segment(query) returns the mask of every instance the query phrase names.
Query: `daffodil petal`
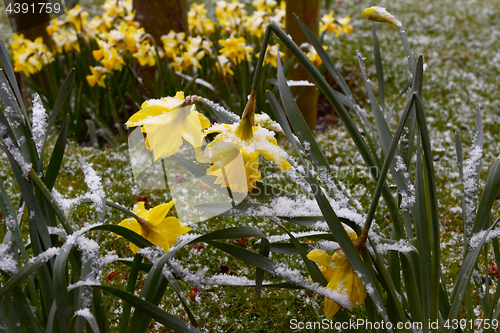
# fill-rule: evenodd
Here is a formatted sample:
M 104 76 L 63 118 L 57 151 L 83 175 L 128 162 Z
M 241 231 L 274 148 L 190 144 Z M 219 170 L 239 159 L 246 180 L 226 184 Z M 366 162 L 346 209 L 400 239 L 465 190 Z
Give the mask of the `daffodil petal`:
M 158 224 L 163 220 L 173 206 L 175 202 L 171 201 L 170 202 L 159 205 L 149 210 L 149 214 L 148 218 L 153 225 L 157 225 Z
M 118 224 L 120 226 L 128 229 L 140 235 L 141 235 L 141 229 L 139 224 L 135 219 L 131 218 L 124 220 Z M 117 235 L 120 237 L 122 236 Z
M 327 298 L 325 298 L 324 305 L 325 313 L 325 317 L 328 319 L 332 317 L 337 313 L 340 308 L 340 305 Z
M 332 257 L 320 249 L 315 249 L 308 253 L 307 256 L 308 259 L 314 262 L 329 268 L 332 261 Z

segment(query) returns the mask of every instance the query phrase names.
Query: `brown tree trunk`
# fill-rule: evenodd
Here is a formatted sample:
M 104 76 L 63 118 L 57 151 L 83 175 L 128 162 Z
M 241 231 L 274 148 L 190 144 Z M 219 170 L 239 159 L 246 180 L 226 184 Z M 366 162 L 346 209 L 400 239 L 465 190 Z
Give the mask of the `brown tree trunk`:
M 160 37 L 167 34 L 172 30 L 176 32 L 184 32 L 189 35 L 187 16 L 188 10 L 188 0 L 133 0 L 133 9 L 136 11 L 134 20 L 140 23 L 141 27 L 152 36 L 158 48 L 162 46 Z M 152 81 L 155 75 L 156 67 L 141 66 L 136 62 L 134 66 L 139 77 L 142 77 L 143 86 L 139 88 L 144 88 L 149 96 L 153 96 L 155 90 Z M 164 96 L 155 96 L 158 98 Z
M 291 36 L 295 43 L 299 46 L 308 40 L 295 18 L 295 13 L 305 25 L 318 37 L 319 31 L 320 14 L 321 0 L 286 0 L 286 32 Z M 315 128 L 317 117 L 318 90 L 314 87 L 290 87 L 294 96 L 301 94 L 297 101 L 298 106 L 311 130 Z M 295 62 L 288 76 L 288 80 L 307 80 L 312 81 L 312 79 L 304 67 Z M 289 58 L 292 54 L 288 51 Z
M 29 39 L 33 41 L 38 37 L 43 37 L 43 42 L 50 47 L 52 42 L 46 30 L 47 25 L 48 26 L 51 19 L 50 14 L 45 12 L 39 13 L 38 0 L 24 0 L 23 3 L 27 3 L 30 9 L 26 13 L 22 13 L 14 14 L 15 25 L 16 27 L 15 31 L 19 34 L 23 34 L 25 38 Z M 34 4 L 35 13 L 31 12 L 31 5 Z M 14 4 L 14 0 L 12 3 Z
M 152 35 L 156 43 L 160 43 L 160 36 L 167 34 L 172 30 L 179 32 L 184 32 L 188 33 L 188 24 L 187 20 L 188 4 L 188 0 L 133 0 L 133 9 L 136 10 L 135 18 L 145 30 L 148 33 Z

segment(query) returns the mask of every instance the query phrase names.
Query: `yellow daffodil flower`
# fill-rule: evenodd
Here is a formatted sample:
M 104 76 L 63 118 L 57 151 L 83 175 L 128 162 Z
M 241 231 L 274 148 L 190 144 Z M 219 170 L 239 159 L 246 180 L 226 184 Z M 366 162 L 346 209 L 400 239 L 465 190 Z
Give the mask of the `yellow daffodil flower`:
M 207 129 L 210 125 L 210 121 L 204 116 L 196 111 L 193 104 L 191 107 L 183 108 L 185 100 L 184 93 L 180 91 L 173 97 L 165 97 L 161 99 L 152 99 L 144 102 L 141 107 L 142 109 L 130 117 L 126 124 L 129 127 L 142 126 L 143 132 L 147 133 L 147 139 L 149 147 L 153 151 L 155 160 L 159 158 L 164 158 L 179 152 L 184 140 L 188 141 L 198 152 L 201 147 L 203 139 L 202 129 Z
M 320 265 L 320 269 L 328 283 L 326 288 L 331 290 L 347 298 L 351 304 L 350 311 L 356 305 L 362 304 L 366 298 L 367 292 L 365 287 L 355 272 L 352 266 L 341 251 L 331 256 L 319 249 L 315 249 L 307 255 L 308 259 Z M 325 297 L 324 309 L 326 318 L 330 318 L 335 315 L 340 308 L 340 305 Z M 357 237 L 355 232 L 350 228 L 345 226 L 347 232 L 351 240 L 355 241 Z
M 235 63 L 239 63 L 240 61 L 244 60 L 246 55 L 250 54 L 253 50 L 253 47 L 246 46 L 245 42 L 245 38 L 241 37 L 236 39 L 233 35 L 227 39 L 222 39 L 218 42 L 224 47 L 218 51 L 219 53 L 225 56 L 230 59 Z
M 226 56 L 222 55 L 218 55 L 218 61 L 216 64 L 216 66 L 219 72 L 221 72 L 224 76 L 229 74 L 230 75 L 234 75 L 234 72 L 231 67 L 232 67 L 232 63 L 231 62 Z
M 94 87 L 96 83 L 97 84 L 101 87 L 105 88 L 105 82 L 106 74 L 105 74 L 107 71 L 104 67 L 98 66 L 94 67 L 90 67 L 91 73 L 93 74 L 85 76 L 88 83 L 91 87 Z
M 204 132 L 205 136 L 212 133 L 220 133 L 206 147 L 204 156 L 205 160 L 202 162 L 208 162 L 208 158 L 214 165 L 207 170 L 207 174 L 215 175 L 220 178 L 215 182 L 222 185 L 227 183 L 219 177 L 223 177 L 219 170 L 223 166 L 225 166 L 224 162 L 216 159 L 217 151 L 212 151 L 213 147 L 219 147 L 221 143 L 232 143 L 239 147 L 245 166 L 248 189 L 243 189 L 239 188 L 235 189 L 231 188 L 231 190 L 241 193 L 245 190 L 249 192 L 256 187 L 256 182 L 261 179 L 261 175 L 258 169 L 259 165 L 258 160 L 260 152 L 267 160 L 275 162 L 281 170 L 286 171 L 292 168 L 286 158 L 286 154 L 282 148 L 277 145 L 277 141 L 274 137 L 275 133 L 258 125 L 253 127 L 248 123 L 252 135 L 242 140 L 242 132 L 237 130 L 240 123 L 232 124 L 215 124 Z M 248 121 L 248 117 L 245 117 L 241 122 Z M 232 173 L 229 169 L 226 173 Z
M 361 16 L 373 21 L 393 24 L 393 25 L 397 26 L 401 26 L 401 22 L 398 20 L 384 8 L 379 6 L 375 6 L 373 7 L 367 8 L 362 11 Z
M 136 58 L 141 66 L 149 65 L 150 67 L 155 66 L 156 62 L 155 52 L 154 47 L 150 45 L 149 41 L 146 40 L 141 43 L 139 50 L 135 53 L 133 55 L 134 58 Z
M 283 29 L 285 29 L 286 8 L 286 2 L 282 0 L 281 2 L 280 0 L 280 5 L 274 8 L 274 13 L 275 15 L 270 17 L 270 20 L 275 22 Z
M 185 43 L 186 34 L 184 32 L 178 33 L 173 32 L 175 31 L 171 31 L 166 35 L 161 36 L 161 39 L 164 45 L 164 50 L 165 54 L 168 58 L 173 59 L 178 55 L 182 45 Z
M 266 11 L 261 11 L 257 10 L 250 16 L 244 21 L 244 25 L 248 32 L 257 37 L 261 38 L 265 32 L 265 30 L 270 19 Z
M 330 33 L 335 32 L 337 33 L 338 29 L 339 29 L 337 24 L 335 22 L 335 18 L 333 17 L 334 13 L 333 9 L 330 13 L 323 15 L 320 22 L 320 30 L 319 28 L 320 33 L 327 31 Z M 339 33 L 340 35 L 340 30 Z
M 315 49 L 311 44 L 307 43 L 303 43 L 301 46 L 301 48 L 303 48 L 307 50 L 306 55 L 312 63 L 316 65 L 316 66 L 320 66 L 323 62 L 319 55 L 318 54 Z M 328 46 L 323 46 L 323 49 L 326 50 L 328 49 Z
M 348 34 L 352 32 L 353 28 L 351 25 L 348 24 L 352 21 L 351 20 L 350 15 L 348 15 L 344 18 L 338 18 L 337 20 L 339 24 L 340 29 L 345 33 Z
M 164 252 L 168 252 L 171 247 L 177 242 L 177 237 L 191 231 L 192 229 L 186 226 L 174 217 L 165 217 L 174 204 L 173 202 L 162 204 L 151 209 L 146 209 L 142 200 L 134 206 L 133 212 L 142 219 L 139 221 L 133 218 L 129 218 L 122 221 L 119 225 L 131 230 L 147 239 L 155 245 L 163 249 Z M 134 254 L 140 249 L 136 245 L 130 242 L 129 246 Z
M 102 64 L 108 71 L 115 70 L 121 71 L 123 67 L 125 64 L 125 62 L 123 58 L 117 49 L 113 47 L 110 47 L 109 50 L 105 50 L 104 52 L 104 56 L 102 62 Z
M 278 53 L 278 44 L 271 46 L 267 46 L 266 52 L 264 60 L 264 64 L 269 64 L 272 66 L 276 68 L 277 67 Z M 279 54 L 280 58 L 283 58 L 285 54 L 284 53 L 280 51 Z M 260 52 L 256 55 L 257 59 L 260 55 Z
M 46 44 L 43 43 L 43 38 L 39 37 L 32 41 L 28 39 L 25 39 L 23 35 L 16 35 L 13 41 L 15 50 L 13 50 L 14 71 L 18 72 L 22 72 L 27 76 L 35 74 L 42 70 L 43 66 L 52 62 L 52 54 L 49 50 Z

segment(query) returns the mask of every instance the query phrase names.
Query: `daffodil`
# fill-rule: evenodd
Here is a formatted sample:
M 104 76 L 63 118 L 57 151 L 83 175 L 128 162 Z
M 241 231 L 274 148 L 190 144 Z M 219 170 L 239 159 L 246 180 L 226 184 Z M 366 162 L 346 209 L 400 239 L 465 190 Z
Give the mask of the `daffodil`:
M 107 71 L 104 67 L 100 66 L 95 66 L 97 67 L 90 67 L 91 73 L 93 74 L 85 76 L 88 83 L 91 87 L 94 87 L 96 83 L 97 84 L 101 87 L 106 87 L 105 84 L 106 73 Z
M 326 14 L 321 18 L 319 31 L 321 32 L 328 31 L 329 33 L 336 32 L 338 31 L 340 35 L 339 26 L 335 23 L 335 18 L 333 17 L 334 13 L 333 9 L 330 13 Z
M 133 54 L 133 57 L 136 58 L 141 66 L 149 65 L 150 66 L 155 66 L 156 62 L 155 51 L 153 46 L 151 46 L 148 40 L 146 40 L 141 43 L 140 47 L 137 52 Z
M 319 55 L 311 44 L 307 43 L 303 43 L 301 46 L 302 49 L 306 49 L 306 55 L 312 63 L 316 65 L 316 66 L 320 66 L 323 62 Z M 323 46 L 323 49 L 326 50 L 328 49 L 328 46 Z
M 224 75 L 234 75 L 234 72 L 231 67 L 232 67 L 232 64 L 230 60 L 226 56 L 222 55 L 218 55 L 218 61 L 216 64 L 216 66 L 219 72 L 220 72 Z
M 268 15 L 266 11 L 257 10 L 250 16 L 244 21 L 244 25 L 248 32 L 257 37 L 261 38 L 265 32 L 266 27 L 270 20 Z
M 367 292 L 365 287 L 360 279 L 355 272 L 354 269 L 341 250 L 337 253 L 331 256 L 319 249 L 315 249 L 307 255 L 308 259 L 320 265 L 320 269 L 328 283 L 326 288 L 346 298 L 350 304 L 350 311 L 356 305 L 362 304 L 366 298 Z M 335 315 L 340 308 L 340 305 L 325 297 L 324 309 L 326 318 L 330 318 Z M 350 228 L 345 226 L 346 231 L 353 242 L 357 239 L 356 233 Z
M 133 212 L 141 219 L 138 221 L 133 218 L 129 218 L 122 221 L 119 225 L 131 230 L 147 239 L 155 245 L 163 249 L 164 252 L 168 252 L 171 247 L 177 242 L 177 237 L 191 231 L 192 229 L 186 226 L 176 218 L 171 216 L 167 217 L 166 216 L 174 204 L 173 202 L 162 204 L 151 209 L 146 209 L 143 201 L 139 201 L 134 207 Z M 130 242 L 129 246 L 134 254 L 140 249 L 136 245 Z
M 278 53 L 278 44 L 271 46 L 267 46 L 266 52 L 264 60 L 264 64 L 269 64 L 274 67 L 276 68 L 277 67 Z M 284 53 L 280 51 L 279 54 L 280 58 L 283 58 L 285 54 Z M 256 57 L 260 57 L 260 53 L 257 53 Z
M 222 39 L 218 42 L 224 47 L 218 51 L 219 53 L 225 56 L 230 59 L 234 62 L 237 63 L 245 59 L 245 56 L 249 54 L 253 51 L 253 47 L 246 46 L 245 42 L 245 38 L 242 37 L 236 38 L 233 36 L 227 39 Z
M 163 42 L 164 46 L 164 50 L 165 54 L 168 58 L 173 59 L 179 54 L 179 50 L 183 47 L 181 47 L 185 42 L 186 34 L 183 32 L 179 33 L 173 32 L 175 31 L 171 31 L 166 35 L 161 36 L 161 41 Z
M 337 20 L 339 24 L 340 29 L 345 33 L 348 34 L 352 32 L 353 28 L 351 25 L 348 24 L 352 21 L 351 20 L 350 15 L 345 16 L 347 17 L 342 18 L 338 18 Z
M 165 97 L 161 99 L 152 99 L 144 102 L 139 111 L 130 117 L 126 124 L 129 127 L 142 126 L 142 130 L 147 134 L 147 141 L 150 149 L 153 151 L 155 160 L 159 158 L 165 158 L 179 152 L 184 140 L 188 142 L 198 151 L 201 147 L 203 140 L 202 129 L 207 129 L 210 125 L 210 121 L 204 116 L 196 111 L 194 105 L 185 106 L 185 100 L 184 93 L 180 91 L 173 97 Z
M 401 22 L 398 20 L 384 8 L 379 6 L 375 6 L 373 7 L 367 8 L 362 11 L 361 16 L 373 21 L 380 22 L 388 23 L 392 24 L 396 26 L 401 26 Z
M 275 133 L 258 125 L 253 127 L 248 123 L 235 123 L 233 124 L 215 124 L 204 132 L 207 135 L 213 133 L 220 133 L 206 147 L 204 156 L 214 164 L 206 173 L 218 176 L 216 184 L 227 184 L 222 177 L 221 168 L 226 165 L 223 161 L 218 158 L 218 152 L 224 147 L 221 143 L 228 143 L 236 145 L 240 150 L 244 162 L 247 181 L 247 189 L 237 188 L 231 188 L 231 190 L 241 193 L 246 190 L 249 192 L 256 187 L 256 182 L 261 179 L 261 175 L 258 170 L 259 164 L 258 159 L 260 153 L 268 160 L 274 162 L 281 170 L 286 171 L 292 168 L 286 158 L 286 154 L 282 148 L 278 146 L 275 137 Z M 235 170 L 225 167 L 226 172 L 230 174 L 240 170 Z M 249 128 L 251 135 L 245 134 L 245 127 Z M 249 117 L 244 117 L 242 122 L 248 122 Z

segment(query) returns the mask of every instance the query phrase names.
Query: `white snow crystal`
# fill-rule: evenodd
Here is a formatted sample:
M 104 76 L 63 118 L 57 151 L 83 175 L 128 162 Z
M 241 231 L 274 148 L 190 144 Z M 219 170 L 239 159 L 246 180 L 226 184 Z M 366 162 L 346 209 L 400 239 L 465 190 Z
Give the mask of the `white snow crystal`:
M 42 152 L 45 141 L 45 134 L 47 126 L 47 116 L 46 111 L 38 94 L 35 94 L 32 110 L 33 111 L 32 118 L 32 122 L 33 126 L 32 127 L 33 139 L 39 156 L 41 157 Z

